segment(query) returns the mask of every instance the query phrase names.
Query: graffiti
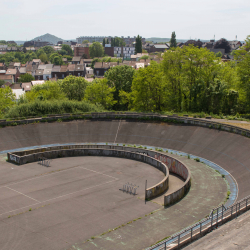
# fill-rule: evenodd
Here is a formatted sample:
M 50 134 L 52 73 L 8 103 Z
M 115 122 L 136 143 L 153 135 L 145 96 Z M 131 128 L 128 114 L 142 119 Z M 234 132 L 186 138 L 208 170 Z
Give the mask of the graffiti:
M 10 156 L 10 160 L 15 162 L 18 163 L 19 163 L 19 161 L 20 159 L 15 156 L 11 155 Z
M 155 154 L 154 158 L 164 163 L 169 169 L 169 171 L 174 173 L 180 176 L 184 179 L 186 180 L 188 176 L 188 171 L 187 169 L 182 163 L 175 159 L 167 156 L 165 155 Z

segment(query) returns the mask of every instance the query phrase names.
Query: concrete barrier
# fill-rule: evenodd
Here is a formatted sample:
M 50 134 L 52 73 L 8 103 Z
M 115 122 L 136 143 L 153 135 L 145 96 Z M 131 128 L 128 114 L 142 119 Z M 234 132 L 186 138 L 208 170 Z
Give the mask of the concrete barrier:
M 48 147 L 22 151 L 10 153 L 7 154 L 9 161 L 20 165 L 25 164 L 29 162 L 33 162 L 38 161 L 39 158 L 44 157 L 51 159 L 60 157 L 81 156 L 90 154 L 91 155 L 114 156 L 119 157 L 123 157 L 131 159 L 139 160 L 150 164 L 158 169 L 164 173 L 165 177 L 162 181 L 151 187 L 146 190 L 145 199 L 151 199 L 163 193 L 168 189 L 169 177 L 169 172 L 173 173 L 181 177 L 185 181 L 182 187 L 178 190 L 164 197 L 164 205 L 167 206 L 176 202 L 185 196 L 189 189 L 191 184 L 191 174 L 188 168 L 180 161 L 163 153 L 156 151 L 143 148 L 123 146 L 109 145 L 92 145 L 90 144 L 86 145 L 76 144 L 74 145 L 69 145 Z M 155 162 L 149 161 L 149 159 L 155 159 Z M 112 150 L 107 153 L 105 150 Z M 83 151 L 88 149 L 91 151 L 85 151 L 87 152 Z M 76 150 L 83 150 L 82 152 Z M 115 154 L 116 151 L 120 153 Z M 97 151 L 99 150 L 103 150 L 105 151 Z M 130 152 L 130 155 L 126 154 Z M 95 151 L 90 150 L 92 149 Z

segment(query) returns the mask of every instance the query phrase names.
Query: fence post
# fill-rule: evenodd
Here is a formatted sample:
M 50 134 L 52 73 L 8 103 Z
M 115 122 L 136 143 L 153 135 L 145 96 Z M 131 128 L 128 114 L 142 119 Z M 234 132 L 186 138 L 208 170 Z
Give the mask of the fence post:
M 231 208 L 231 216 L 232 218 L 233 209 L 233 205 Z
M 145 202 L 147 199 L 147 191 L 146 193 L 147 187 L 147 181 L 146 179 L 145 186 Z
M 212 230 L 213 220 L 213 210 L 212 212 L 211 224 L 211 228 Z
M 191 229 L 191 239 L 192 241 L 193 231 L 193 226 Z
M 238 204 L 236 202 L 236 218 L 237 216 L 237 206 Z
M 216 222 L 218 228 L 218 209 L 220 208 L 217 208 L 217 217 Z
M 180 233 L 178 236 L 178 248 L 179 250 L 180 240 Z
M 165 244 L 165 248 L 164 249 L 166 250 L 166 241 Z
M 200 223 L 200 234 L 201 236 L 202 228 L 202 223 Z
M 246 209 L 247 211 L 247 207 L 248 203 L 247 205 L 248 201 L 248 197 L 246 200 Z
M 223 225 L 223 207 L 222 209 L 222 216 L 221 221 Z

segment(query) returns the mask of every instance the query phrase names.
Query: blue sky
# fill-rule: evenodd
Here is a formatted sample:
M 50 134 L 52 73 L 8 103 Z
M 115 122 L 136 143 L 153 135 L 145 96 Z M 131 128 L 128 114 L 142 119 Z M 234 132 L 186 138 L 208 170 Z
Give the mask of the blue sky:
M 43 2 L 27 0 L 0 0 L 1 11 L 0 20 L 1 25 L 0 40 L 29 40 L 37 36 L 49 33 L 64 39 L 74 39 L 79 36 L 87 35 L 135 36 L 139 34 L 144 37 L 170 37 L 174 30 L 178 39 L 211 39 L 215 36 L 216 40 L 223 37 L 229 40 L 233 40 L 237 34 L 238 40 L 244 40 L 250 33 L 249 27 L 250 21 L 250 1 L 244 0 L 209 0 L 211 1 L 185 0 L 174 1 L 166 0 L 94 0 L 43 0 Z

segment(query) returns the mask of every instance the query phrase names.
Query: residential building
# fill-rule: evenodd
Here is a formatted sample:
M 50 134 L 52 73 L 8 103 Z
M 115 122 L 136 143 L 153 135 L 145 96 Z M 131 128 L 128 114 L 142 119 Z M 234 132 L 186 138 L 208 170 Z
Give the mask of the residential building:
M 35 80 L 44 80 L 43 75 L 44 70 L 42 69 L 38 69 L 35 71 L 34 78 L 35 76 Z
M 74 56 L 72 59 L 72 64 L 80 64 L 81 58 L 80 56 Z
M 54 67 L 52 69 L 52 78 L 54 78 L 58 79 L 60 74 L 61 66 L 59 65 L 54 65 Z
M 66 65 L 62 65 L 60 71 L 59 79 L 60 78 L 61 79 L 65 79 L 63 78 L 67 77 L 68 73 L 68 66 Z
M 27 83 L 22 83 L 21 86 L 22 90 L 26 92 L 31 90 L 32 85 L 31 82 L 25 82 Z
M 120 57 L 124 58 L 129 59 L 132 57 L 130 56 L 135 54 L 135 47 L 114 47 L 114 56 L 116 57 Z
M 74 56 L 76 57 L 80 56 L 81 58 L 84 54 L 88 57 L 86 58 L 90 58 L 89 51 L 89 47 L 85 46 L 75 46 L 74 49 Z
M 165 44 L 152 44 L 154 45 L 150 46 L 150 52 L 149 50 L 150 53 L 155 52 L 163 52 L 168 49 L 170 48 Z
M 4 74 L 6 75 L 0 75 L 0 80 L 3 80 L 6 84 L 8 82 L 12 84 L 12 83 L 16 82 L 14 80 L 14 76 L 12 75 L 8 75 Z
M 18 69 L 14 68 L 15 69 L 9 69 L 6 71 L 6 75 L 10 75 L 13 76 L 14 80 L 14 82 L 17 82 L 17 80 L 20 75 L 20 73 Z
M 77 64 L 79 65 L 75 65 L 75 69 L 74 74 L 76 76 L 80 76 L 85 77 L 85 65 L 83 65 Z
M 43 79 L 46 80 L 50 80 L 48 79 L 52 78 L 52 69 L 46 69 L 46 67 L 43 71 Z

